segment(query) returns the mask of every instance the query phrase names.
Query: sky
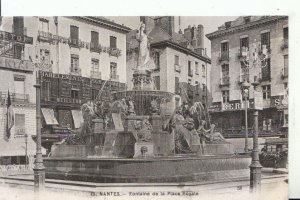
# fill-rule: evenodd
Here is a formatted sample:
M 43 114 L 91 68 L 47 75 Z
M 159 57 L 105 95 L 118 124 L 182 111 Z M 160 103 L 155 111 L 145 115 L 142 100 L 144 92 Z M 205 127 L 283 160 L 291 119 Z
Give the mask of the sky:
M 222 24 L 227 21 L 231 21 L 235 20 L 238 16 L 228 16 L 224 17 L 218 16 L 180 16 L 180 28 L 183 30 L 189 26 L 187 25 L 196 26 L 202 24 L 204 27 L 204 33 L 205 35 L 212 32 L 216 31 Z M 130 16 L 126 17 L 122 16 L 117 16 L 115 17 L 111 16 L 106 18 L 112 20 L 117 23 L 122 24 L 132 29 L 137 29 L 139 26 L 139 17 L 137 16 Z M 210 40 L 208 40 L 205 36 L 204 43 L 206 49 L 207 47 L 207 53 L 209 57 L 211 54 L 211 47 Z M 179 28 L 179 18 L 177 15 L 175 18 L 175 32 L 178 32 Z

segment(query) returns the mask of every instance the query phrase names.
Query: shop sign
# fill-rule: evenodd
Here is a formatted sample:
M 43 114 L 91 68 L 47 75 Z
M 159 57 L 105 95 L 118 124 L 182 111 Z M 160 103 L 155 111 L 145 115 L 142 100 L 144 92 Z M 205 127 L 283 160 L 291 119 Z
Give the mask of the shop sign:
M 0 31 L 0 40 L 11 41 L 23 43 L 28 44 L 33 44 L 33 37 L 29 37 L 24 35 L 16 35 L 13 33 L 6 32 L 4 31 Z
M 241 110 L 245 109 L 245 102 L 243 101 L 231 101 L 233 102 L 225 103 L 215 103 L 209 107 L 209 111 L 213 112 L 224 111 L 228 111 Z M 253 99 L 249 99 L 251 100 L 247 101 L 247 107 L 250 109 L 254 109 L 254 103 Z
M 33 72 L 34 68 L 32 62 L 23 60 L 17 59 L 6 57 L 0 57 L 0 67 L 5 68 L 24 71 L 31 72 Z
M 57 98 L 57 102 L 62 103 L 78 104 L 81 104 L 81 99 L 77 99 L 67 98 Z
M 288 97 L 283 96 L 285 95 L 282 95 L 278 96 L 272 96 L 271 99 L 271 107 L 282 108 L 287 108 L 288 106 Z

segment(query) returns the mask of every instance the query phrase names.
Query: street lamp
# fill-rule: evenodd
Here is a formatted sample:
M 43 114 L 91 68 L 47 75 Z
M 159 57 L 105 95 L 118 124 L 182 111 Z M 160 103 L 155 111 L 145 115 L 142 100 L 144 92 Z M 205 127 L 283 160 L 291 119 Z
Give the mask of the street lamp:
M 34 170 L 34 192 L 38 192 L 44 189 L 45 181 L 45 168 L 43 162 L 41 147 L 41 107 L 40 102 L 41 92 L 41 88 L 39 75 L 39 71 L 37 71 L 36 74 L 36 85 L 33 86 L 36 88 L 36 136 L 36 157 L 33 170 Z
M 258 138 L 258 109 L 256 105 L 255 105 L 253 117 L 254 117 L 254 128 L 253 141 L 252 160 L 250 166 L 250 187 L 251 191 L 258 192 L 260 191 L 261 187 L 261 169 L 262 167 L 259 161 Z M 262 68 L 267 67 L 268 63 L 267 60 L 270 56 L 270 49 L 267 48 L 267 45 L 262 45 L 258 47 L 257 48 L 256 40 L 254 40 L 253 48 L 252 50 L 252 54 L 250 54 L 250 52 L 248 48 L 243 46 L 242 51 L 242 61 L 247 68 Z M 256 91 L 258 83 L 254 81 L 252 84 L 254 88 L 254 92 Z
M 243 100 L 244 98 L 245 106 L 245 144 L 244 151 L 246 155 L 248 152 L 248 117 L 247 113 L 248 107 L 247 101 L 249 97 L 249 93 L 250 83 L 249 85 L 248 81 L 244 81 L 241 86 L 242 96 Z

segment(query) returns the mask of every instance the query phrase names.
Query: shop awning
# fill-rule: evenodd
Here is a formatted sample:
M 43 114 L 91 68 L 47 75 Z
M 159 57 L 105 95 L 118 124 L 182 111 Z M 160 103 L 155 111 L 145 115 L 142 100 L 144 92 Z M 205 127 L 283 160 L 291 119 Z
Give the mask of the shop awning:
M 83 123 L 83 118 L 81 110 L 72 110 L 72 114 L 74 122 L 75 129 L 76 128 L 80 128 L 82 123 Z
M 40 109 L 42 110 L 43 115 L 46 122 L 46 124 L 51 125 L 58 125 L 58 123 L 54 115 L 54 113 L 53 109 L 44 108 Z
M 1 148 L 0 153 L 0 157 L 5 156 L 25 156 L 26 154 L 26 138 L 22 136 L 18 136 L 20 137 L 12 137 L 7 141 L 2 138 L 0 140 L 0 144 Z M 27 155 L 30 156 L 37 154 L 36 153 L 36 144 L 33 140 L 31 136 L 28 136 L 27 139 Z M 45 150 L 42 146 L 42 154 L 45 155 L 46 153 L 46 148 Z

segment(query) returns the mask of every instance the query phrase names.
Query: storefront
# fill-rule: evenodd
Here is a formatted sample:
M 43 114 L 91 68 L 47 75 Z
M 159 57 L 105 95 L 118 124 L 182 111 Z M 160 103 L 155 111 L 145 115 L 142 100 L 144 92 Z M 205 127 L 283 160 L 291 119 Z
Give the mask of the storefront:
M 111 92 L 121 90 L 125 90 L 125 84 L 117 82 L 72 75 L 66 74 L 57 74 L 50 72 L 40 71 L 41 83 L 41 104 L 43 117 L 42 122 L 43 129 L 42 130 L 42 144 L 49 150 L 54 142 L 59 142 L 73 132 L 80 128 L 83 122 L 83 117 L 81 111 L 81 105 L 89 101 L 100 100 L 111 101 Z

